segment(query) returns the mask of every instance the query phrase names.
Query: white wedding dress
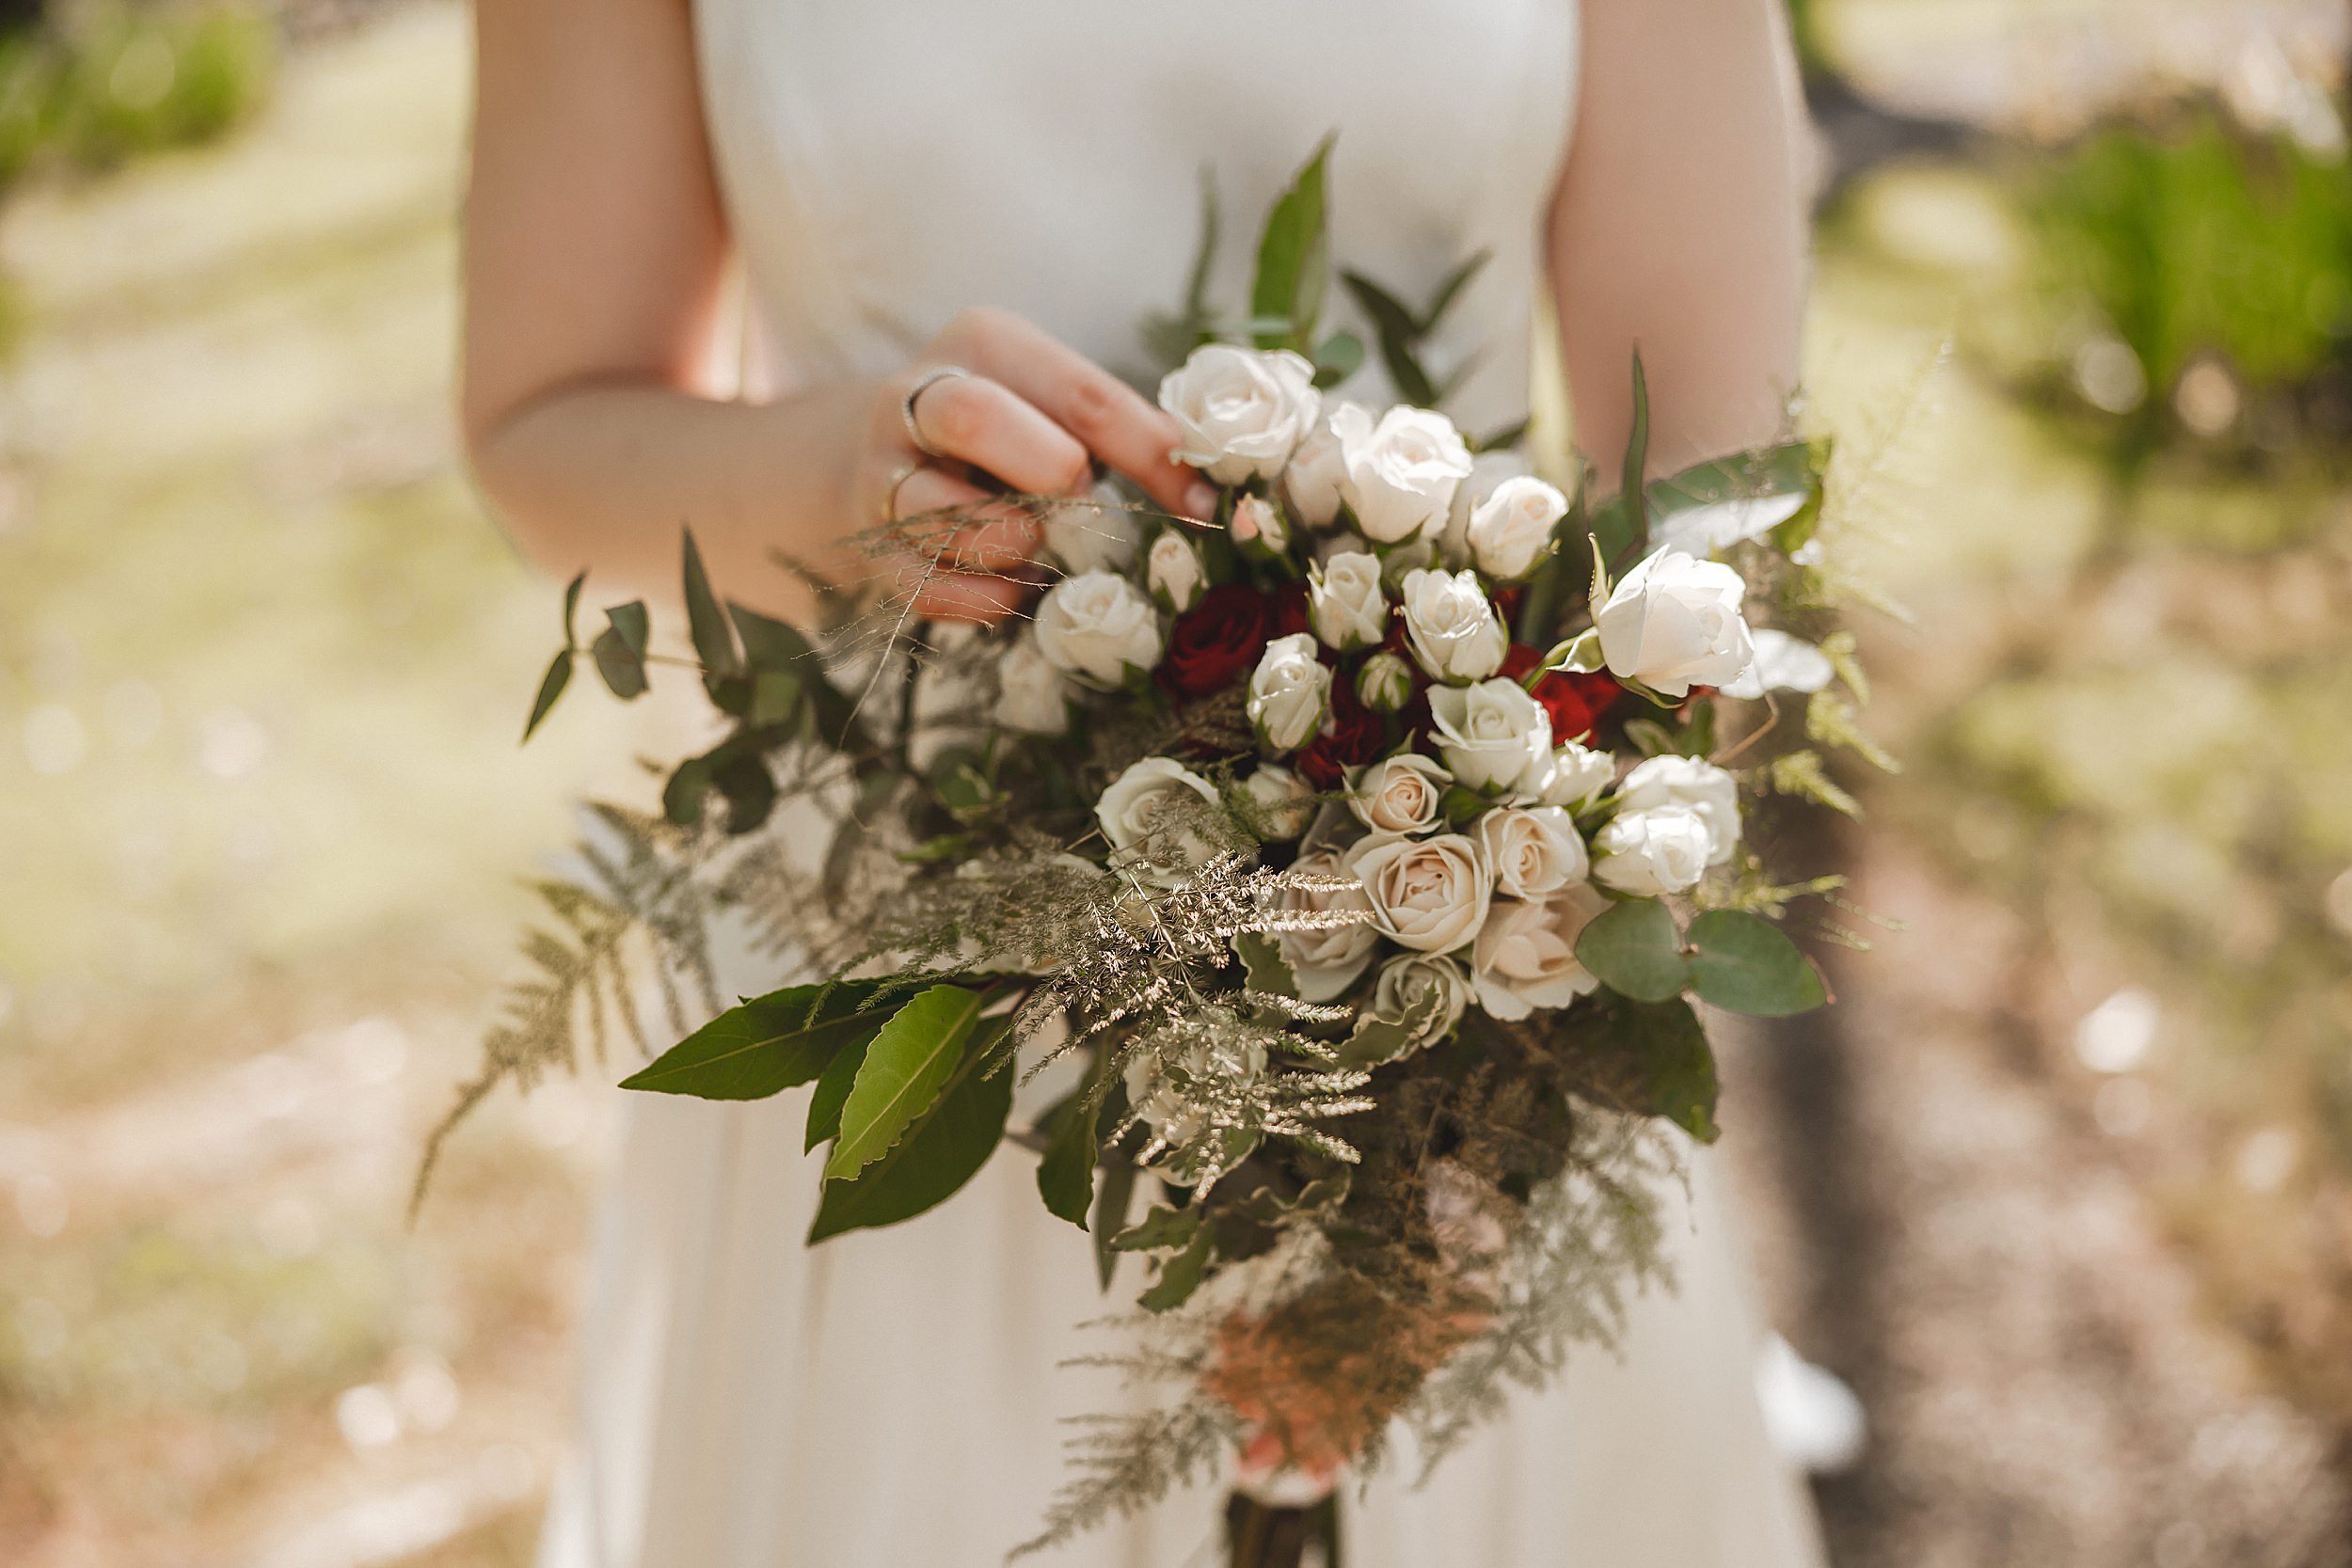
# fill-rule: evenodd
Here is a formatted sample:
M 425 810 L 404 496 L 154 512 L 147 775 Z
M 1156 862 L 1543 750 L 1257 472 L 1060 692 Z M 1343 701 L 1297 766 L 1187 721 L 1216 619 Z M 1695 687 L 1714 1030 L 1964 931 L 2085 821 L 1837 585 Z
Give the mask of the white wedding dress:
M 1200 169 L 1213 168 L 1227 218 L 1216 298 L 1238 309 L 1257 220 L 1292 169 L 1333 130 L 1332 256 L 1414 299 L 1478 247 L 1495 258 L 1456 309 L 1438 362 L 1480 357 L 1450 411 L 1479 431 L 1523 415 L 1540 220 L 1572 120 L 1579 24 L 1570 0 L 695 0 L 707 124 L 750 287 L 765 384 L 783 387 L 898 369 L 961 307 L 1008 306 L 1114 369 L 1140 364 L 1139 315 L 1179 302 L 1197 235 Z M 1008 1148 L 946 1205 L 906 1224 L 803 1247 L 819 1170 L 801 1150 L 805 1090 L 745 1106 L 634 1096 L 602 1220 L 584 1335 L 579 1440 L 552 1499 L 542 1568 L 983 1568 L 1033 1532 L 1062 1471 L 1062 1417 L 1118 1406 L 1117 1386 L 1057 1363 L 1096 1344 L 1074 1326 L 1132 1296 L 1099 1296 L 1088 1238 L 1041 1208 L 1029 1154 Z M 1343 1493 L 1346 1568 L 1804 1568 L 1820 1560 L 1807 1504 L 1767 1441 L 1754 1393 L 1757 1342 L 1708 1159 L 1700 1158 L 1676 1237 L 1680 1290 L 1637 1302 L 1621 1358 L 1587 1350 L 1542 1397 L 1525 1397 L 1416 1490 L 1399 1474 Z M 1188 1493 L 1038 1560 L 1051 1564 L 1173 1568 L 1218 1563 L 1221 1491 Z M 746 963 L 723 982 L 746 993 L 783 980 Z

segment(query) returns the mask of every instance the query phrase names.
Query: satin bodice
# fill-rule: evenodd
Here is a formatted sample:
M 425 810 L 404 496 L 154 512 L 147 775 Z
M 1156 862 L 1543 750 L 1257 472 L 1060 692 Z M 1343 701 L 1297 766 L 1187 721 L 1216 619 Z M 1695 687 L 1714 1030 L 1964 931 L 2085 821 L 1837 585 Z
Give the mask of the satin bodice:
M 785 386 L 887 372 L 904 364 L 960 308 L 991 304 L 1018 310 L 1114 371 L 1145 368 L 1141 318 L 1178 306 L 1200 233 L 1200 173 L 1212 170 L 1225 214 L 1212 300 L 1241 314 L 1258 224 L 1282 183 L 1326 133 L 1338 133 L 1331 168 L 1331 255 L 1414 302 L 1480 247 L 1494 254 L 1428 356 L 1438 367 L 1475 362 L 1450 411 L 1470 427 L 1514 419 L 1526 405 L 1526 348 L 1543 220 L 1573 114 L 1578 24 L 1574 0 L 695 0 L 704 94 L 713 150 L 771 375 Z M 1375 356 L 1351 393 L 1384 398 Z M 1326 323 L 1353 324 L 1352 304 L 1335 288 Z

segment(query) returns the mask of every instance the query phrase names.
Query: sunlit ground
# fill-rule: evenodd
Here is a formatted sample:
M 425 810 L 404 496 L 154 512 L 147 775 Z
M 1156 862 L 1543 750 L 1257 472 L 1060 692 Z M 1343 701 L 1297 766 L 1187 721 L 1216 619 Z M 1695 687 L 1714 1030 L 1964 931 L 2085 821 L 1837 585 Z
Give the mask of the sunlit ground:
M 596 1155 L 612 1103 L 597 1076 L 494 1106 L 463 1134 L 415 1234 L 401 1213 L 420 1139 L 463 1069 L 529 904 L 515 881 L 566 835 L 571 795 L 623 777 L 631 736 L 610 708 L 580 702 L 518 752 L 519 706 L 554 636 L 553 593 L 516 565 L 458 477 L 447 407 L 465 40 L 458 8 L 424 0 L 294 55 L 268 110 L 221 147 L 17 193 L 0 212 L 0 263 L 25 327 L 0 372 L 0 1560 L 40 1568 L 524 1562 L 572 1378 L 567 1337 Z M 1815 404 L 1854 453 L 1886 451 L 1851 508 L 1862 559 L 1916 622 L 1880 624 L 1878 726 L 1913 762 L 1860 843 L 1860 903 L 1910 923 L 1844 972 L 1855 1063 L 1844 1147 L 1871 1253 L 1840 1257 L 1769 1199 L 1756 1224 L 1783 1321 L 1809 1354 L 1854 1376 L 1882 1424 L 1881 1467 L 1828 1500 L 1873 1564 L 2312 1562 L 2289 1540 L 2335 1505 L 2325 1455 L 2350 1420 L 2352 1198 L 2352 509 L 2325 477 L 2252 482 L 2180 464 L 2137 512 L 2121 570 L 2082 568 L 2114 505 L 2093 451 L 2020 395 L 2045 341 L 2019 216 L 1994 171 L 1883 170 L 1841 205 L 1826 236 L 1811 354 Z M 2293 49 L 2343 51 L 2338 7 L 1851 0 L 1830 18 L 1864 82 L 1917 107 L 2036 128 L 2167 75 L 2214 80 L 2251 22 L 2275 16 Z M 1777 1110 L 1759 1087 L 1742 1111 L 1759 1171 Z

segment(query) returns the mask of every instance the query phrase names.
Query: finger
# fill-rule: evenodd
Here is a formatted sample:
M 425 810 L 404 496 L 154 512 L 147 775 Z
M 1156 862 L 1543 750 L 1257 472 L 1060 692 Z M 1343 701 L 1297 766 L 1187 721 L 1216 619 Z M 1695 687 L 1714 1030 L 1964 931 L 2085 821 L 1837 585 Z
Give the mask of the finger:
M 1005 311 L 980 310 L 961 316 L 948 333 L 969 363 L 1028 402 L 1112 468 L 1136 482 L 1157 504 L 1180 515 L 1205 518 L 1215 511 L 1216 493 L 1195 470 L 1172 460 L 1182 434 L 1173 419 L 1120 381 L 1023 318 Z
M 978 372 L 931 380 L 908 404 L 914 428 L 936 453 L 962 461 L 992 475 L 1013 490 L 1043 494 L 1071 493 L 1085 487 L 1092 475 L 1089 451 L 1070 433 L 1000 382 Z
M 1040 543 L 1041 528 L 1027 510 L 942 471 L 926 467 L 909 476 L 899 487 L 895 509 L 901 522 L 900 535 L 910 546 L 958 570 L 1007 571 L 1033 560 Z

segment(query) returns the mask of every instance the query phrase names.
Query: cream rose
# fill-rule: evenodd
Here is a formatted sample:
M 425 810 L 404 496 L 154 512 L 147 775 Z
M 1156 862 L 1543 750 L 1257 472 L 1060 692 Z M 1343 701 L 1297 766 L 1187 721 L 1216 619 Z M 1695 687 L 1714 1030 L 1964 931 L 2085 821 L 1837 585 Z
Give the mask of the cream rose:
M 1313 424 L 1294 452 L 1282 477 L 1283 489 L 1296 515 L 1311 530 L 1328 529 L 1336 519 L 1342 504 L 1341 485 L 1345 472 L 1343 443 L 1336 426 L 1343 422 L 1368 430 L 1373 426 L 1370 411 L 1353 403 L 1340 402 L 1327 404 L 1324 416 Z
M 1647 811 L 1621 813 L 1595 834 L 1594 847 L 1598 853 L 1592 869 L 1594 879 L 1615 890 L 1642 897 L 1681 892 L 1696 884 L 1706 872 L 1712 841 L 1708 827 L 1695 812 L 1684 806 L 1668 806 Z
M 1588 749 L 1572 741 L 1557 747 L 1538 777 L 1531 777 L 1521 787 L 1542 805 L 1573 808 L 1584 806 L 1609 786 L 1615 777 L 1616 759 L 1611 753 Z
M 1467 546 L 1478 569 L 1496 581 L 1514 581 L 1529 576 L 1549 551 L 1554 528 L 1567 513 L 1568 501 L 1559 489 L 1539 478 L 1522 476 L 1505 480 L 1471 511 L 1467 530 Z
M 1456 682 L 1480 680 L 1500 669 L 1509 642 L 1500 617 L 1471 570 L 1453 574 L 1426 569 L 1410 571 L 1404 579 L 1402 599 L 1409 643 L 1416 657 L 1434 679 Z
M 1240 786 L 1247 799 L 1248 815 L 1262 837 L 1280 841 L 1295 839 L 1308 829 L 1316 810 L 1315 791 L 1311 783 L 1289 768 L 1275 764 L 1262 763 Z
M 1145 879 L 1166 886 L 1181 885 L 1190 872 L 1215 855 L 1217 847 L 1182 818 L 1195 800 L 1213 810 L 1220 808 L 1216 786 L 1167 756 L 1152 756 L 1134 763 L 1102 793 L 1095 809 L 1096 819 L 1114 849 L 1133 856 Z
M 1542 901 L 1497 900 L 1477 936 L 1472 954 L 1472 976 L 1481 1006 L 1493 1017 L 1507 1020 L 1526 1019 L 1535 1008 L 1560 1008 L 1598 989 L 1599 982 L 1575 957 L 1575 944 L 1588 923 L 1610 906 L 1608 900 L 1587 884 L 1577 883 Z
M 1368 965 L 1378 942 L 1377 928 L 1370 920 L 1319 930 L 1284 931 L 1276 934 L 1277 945 L 1296 980 L 1301 1000 L 1319 1003 L 1328 1002 L 1347 990 Z M 1338 910 L 1369 911 L 1373 908 L 1362 887 L 1329 893 L 1283 889 L 1277 906 L 1289 911 L 1318 912 Z M 1354 875 L 1335 849 L 1322 848 L 1302 853 L 1294 863 L 1295 870 L 1336 879 Z
M 1470 687 L 1432 687 L 1428 693 L 1438 749 L 1457 782 L 1475 791 L 1511 788 L 1551 756 L 1550 723 L 1548 712 L 1514 680 L 1497 677 Z
M 1472 461 L 1465 442 L 1448 419 L 1432 411 L 1398 406 L 1386 411 L 1375 425 L 1365 417 L 1335 418 L 1332 425 L 1342 443 L 1344 475 L 1339 488 L 1365 537 L 1385 545 L 1402 544 L 1429 531 L 1441 532 L 1458 485 L 1471 472 Z
M 1616 585 L 1595 616 L 1602 652 L 1610 672 L 1620 679 L 1637 680 L 1662 695 L 1680 699 L 1694 685 L 1721 687 L 1739 680 L 1754 660 L 1751 632 L 1740 610 L 1745 586 L 1737 572 L 1723 563 L 1697 561 L 1680 551 L 1667 550 L 1646 557 Z
M 1327 646 L 1343 652 L 1378 643 L 1386 633 L 1389 608 L 1382 590 L 1379 561 L 1368 553 L 1343 550 L 1310 568 L 1308 585 L 1309 614 L 1316 636 Z
M 1332 672 L 1320 662 L 1315 640 L 1304 632 L 1272 640 L 1263 653 L 1248 683 L 1246 712 L 1263 743 L 1276 752 L 1295 751 L 1313 738 L 1328 708 Z
M 1375 1019 L 1400 1025 L 1418 1009 L 1429 1007 L 1433 1009 L 1408 1049 L 1417 1048 L 1442 1037 L 1459 1022 L 1470 993 L 1470 984 L 1459 965 L 1450 957 L 1425 953 L 1406 953 L 1391 958 L 1383 965 L 1375 983 L 1372 1010 Z
M 1540 898 L 1584 879 L 1589 870 L 1586 847 L 1567 812 L 1557 807 L 1502 807 L 1486 812 L 1474 823 L 1472 834 L 1500 894 L 1521 899 Z
M 1312 384 L 1314 369 L 1304 357 L 1286 350 L 1270 352 L 1214 343 L 1196 348 L 1184 365 L 1162 379 L 1157 402 L 1177 421 L 1183 438 L 1173 456 L 1202 470 L 1216 484 L 1230 485 L 1279 473 L 1299 443 L 1315 423 L 1321 398 Z
M 1173 529 L 1163 531 L 1154 540 L 1146 557 L 1146 584 L 1155 600 L 1170 613 L 1181 614 L 1192 608 L 1206 587 L 1206 573 L 1195 546 L 1179 531 Z
M 1419 839 L 1376 833 L 1359 842 L 1348 851 L 1347 865 L 1363 882 L 1380 930 L 1400 945 L 1422 952 L 1448 952 L 1470 941 L 1484 922 L 1493 891 L 1490 878 L 1471 841 L 1456 833 Z
M 1358 673 L 1356 689 L 1359 698 L 1366 707 L 1375 712 L 1391 713 L 1399 711 L 1412 699 L 1416 679 L 1411 666 L 1397 654 L 1383 651 L 1375 653 L 1365 659 Z
M 1002 652 L 997 662 L 998 693 L 993 715 L 1000 726 L 1016 732 L 1056 736 L 1067 731 L 1069 717 L 1069 690 L 1065 677 L 1041 652 L 1033 634 L 1023 633 Z
M 1435 761 L 1416 753 L 1400 753 L 1367 766 L 1357 773 L 1350 789 L 1349 806 L 1358 818 L 1375 832 L 1412 835 L 1429 832 L 1442 820 L 1441 801 L 1453 777 Z
M 1136 515 L 1115 486 L 1097 483 L 1089 498 L 1065 501 L 1047 510 L 1041 528 L 1046 547 L 1069 574 L 1101 570 L 1123 572 L 1135 560 L 1140 541 L 1140 525 Z
M 1677 755 L 1661 755 L 1642 762 L 1629 773 L 1618 794 L 1618 812 L 1645 812 L 1665 807 L 1682 807 L 1693 813 L 1708 831 L 1708 865 L 1721 864 L 1729 860 L 1741 833 L 1736 780 L 1728 772 L 1703 760 Z
M 1441 540 L 1441 555 L 1448 569 L 1458 570 L 1472 563 L 1468 535 L 1470 514 L 1504 482 L 1533 472 L 1528 460 L 1517 451 L 1501 450 L 1480 452 L 1473 457 L 1471 474 L 1457 486 Z
M 1163 650 L 1162 632 L 1152 606 L 1125 578 L 1106 571 L 1091 571 L 1064 578 L 1046 592 L 1040 603 L 1034 625 L 1039 648 L 1057 668 L 1107 689 L 1117 689 L 1133 674 L 1147 673 L 1158 663 Z

